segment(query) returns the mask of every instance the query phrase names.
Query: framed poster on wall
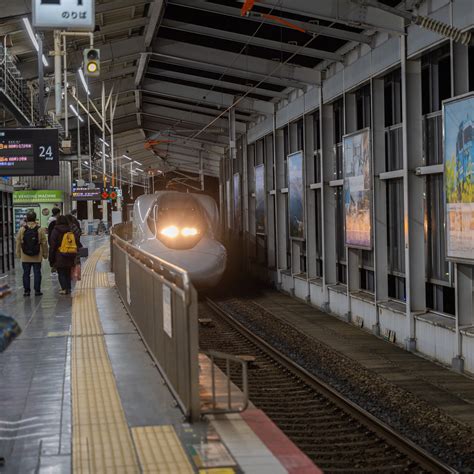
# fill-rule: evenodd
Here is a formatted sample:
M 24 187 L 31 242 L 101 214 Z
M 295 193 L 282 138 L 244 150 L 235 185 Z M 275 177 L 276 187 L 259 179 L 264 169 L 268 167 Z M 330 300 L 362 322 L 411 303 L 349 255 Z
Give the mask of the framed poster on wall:
M 443 149 L 445 168 L 444 176 L 445 190 L 446 227 L 446 249 L 447 259 L 460 262 L 474 263 L 474 93 L 443 101 Z
M 233 176 L 233 200 L 234 222 L 234 227 L 239 233 L 242 229 L 242 212 L 241 203 L 240 180 L 240 174 L 236 172 Z
M 265 234 L 265 169 L 263 164 L 255 166 L 255 207 L 256 229 L 256 234 Z
M 370 130 L 366 129 L 347 135 L 343 137 L 344 181 L 344 195 L 345 215 L 346 237 L 346 245 L 350 247 L 372 250 L 372 186 L 371 163 Z
M 294 239 L 303 240 L 305 237 L 304 220 L 304 191 L 303 162 L 303 151 L 299 151 L 292 154 L 288 155 L 288 202 L 289 224 L 289 229 L 290 237 Z

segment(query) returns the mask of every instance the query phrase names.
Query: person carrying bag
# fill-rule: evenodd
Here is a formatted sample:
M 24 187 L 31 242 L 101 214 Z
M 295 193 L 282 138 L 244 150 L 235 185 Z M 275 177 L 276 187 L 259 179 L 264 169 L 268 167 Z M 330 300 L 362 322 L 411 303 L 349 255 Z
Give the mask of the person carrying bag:
M 60 294 L 69 295 L 71 292 L 71 273 L 72 269 L 75 265 L 78 252 L 78 240 L 67 220 L 66 216 L 59 216 L 51 236 L 51 243 L 50 247 L 49 260 L 51 267 L 57 268 L 58 274 L 58 279 L 61 287 Z

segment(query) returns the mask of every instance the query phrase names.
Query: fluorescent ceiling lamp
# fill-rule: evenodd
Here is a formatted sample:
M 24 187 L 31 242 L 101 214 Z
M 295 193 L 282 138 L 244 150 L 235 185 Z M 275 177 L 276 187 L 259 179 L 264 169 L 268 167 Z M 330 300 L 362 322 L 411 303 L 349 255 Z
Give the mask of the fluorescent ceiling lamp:
M 78 71 L 79 76 L 84 89 L 88 95 L 90 95 L 90 91 L 87 84 L 82 68 L 79 68 Z
M 32 43 L 37 52 L 39 51 L 39 45 L 34 32 L 28 18 L 27 17 L 23 17 L 22 19 Z M 47 60 L 44 54 L 42 56 L 42 61 L 45 67 L 49 65 Z
M 132 161 L 132 159 L 126 155 L 124 153 L 123 157 L 130 161 Z
M 106 145 L 106 146 L 110 148 L 110 145 L 105 141 L 101 138 L 99 138 L 100 141 Z
M 137 164 L 140 165 L 141 165 L 141 163 L 135 160 L 132 162 Z
M 137 171 L 143 172 L 143 169 L 139 168 L 134 169 Z
M 83 162 L 86 164 L 84 165 L 88 165 L 88 161 Z
M 78 112 L 75 107 L 71 104 L 69 106 L 71 110 L 82 123 L 84 121 L 80 116 L 78 113 Z

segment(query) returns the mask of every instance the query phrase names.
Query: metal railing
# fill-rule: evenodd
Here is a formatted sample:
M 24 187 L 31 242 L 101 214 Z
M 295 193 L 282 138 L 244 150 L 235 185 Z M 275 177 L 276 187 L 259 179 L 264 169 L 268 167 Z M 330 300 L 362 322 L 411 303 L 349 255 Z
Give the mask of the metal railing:
M 157 365 L 161 374 L 186 417 L 192 420 L 199 420 L 201 412 L 199 386 L 198 345 L 198 297 L 186 271 L 142 250 L 138 249 L 126 240 L 131 236 L 129 224 L 120 224 L 113 228 L 111 234 L 111 258 L 117 287 L 123 302 L 134 322 L 146 346 Z
M 212 350 L 208 351 L 201 351 L 201 353 L 209 357 L 211 364 L 211 385 L 212 409 L 203 409 L 201 414 L 241 413 L 246 410 L 249 404 L 248 385 L 248 362 L 240 357 Z M 242 373 L 242 389 L 243 399 L 240 405 L 234 407 L 232 397 L 232 386 L 230 370 L 231 362 L 241 365 Z M 226 394 L 224 397 L 226 401 L 226 407 L 219 407 L 218 396 L 216 392 L 216 368 L 215 359 L 220 359 L 225 361 L 226 367 Z

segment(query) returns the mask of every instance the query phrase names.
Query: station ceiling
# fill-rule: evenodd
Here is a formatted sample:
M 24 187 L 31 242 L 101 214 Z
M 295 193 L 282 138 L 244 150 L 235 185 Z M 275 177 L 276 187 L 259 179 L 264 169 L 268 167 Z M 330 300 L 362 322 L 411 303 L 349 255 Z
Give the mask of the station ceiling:
M 114 129 L 118 154 L 127 153 L 147 168 L 176 168 L 182 171 L 198 172 L 201 161 L 204 174 L 218 177 L 220 161 L 229 143 L 229 128 L 228 109 L 234 105 L 237 135 L 244 133 L 249 123 L 273 112 L 275 103 L 284 99 L 295 89 L 303 90 L 320 83 L 320 72 L 333 62 L 344 62 L 344 56 L 351 46 L 361 43 L 371 45 L 374 33 L 382 30 L 394 35 L 401 32 L 402 24 L 400 17 L 383 7 L 397 7 L 398 0 L 375 1 L 380 7 L 368 6 L 364 0 L 336 0 L 329 2 L 310 2 L 306 0 L 276 0 L 256 1 L 248 16 L 242 16 L 243 0 L 96 0 L 96 29 L 94 36 L 95 46 L 101 49 L 101 77 L 90 81 L 91 97 L 100 105 L 102 80 L 108 93 L 113 85 L 118 98 Z M 37 76 L 36 53 L 23 26 L 22 17 L 31 13 L 31 0 L 5 0 L 0 11 L 0 34 L 25 78 L 34 81 Z M 78 37 L 68 41 L 68 70 L 72 82 L 82 61 L 82 50 L 88 46 L 88 39 Z M 45 69 L 47 83 L 51 86 L 46 107 L 54 110 L 53 58 L 49 58 L 49 67 Z M 44 32 L 45 52 L 54 49 L 52 32 Z M 164 140 L 151 149 L 145 149 L 144 144 L 149 139 Z M 403 4 L 415 7 L 418 2 L 409 0 Z

